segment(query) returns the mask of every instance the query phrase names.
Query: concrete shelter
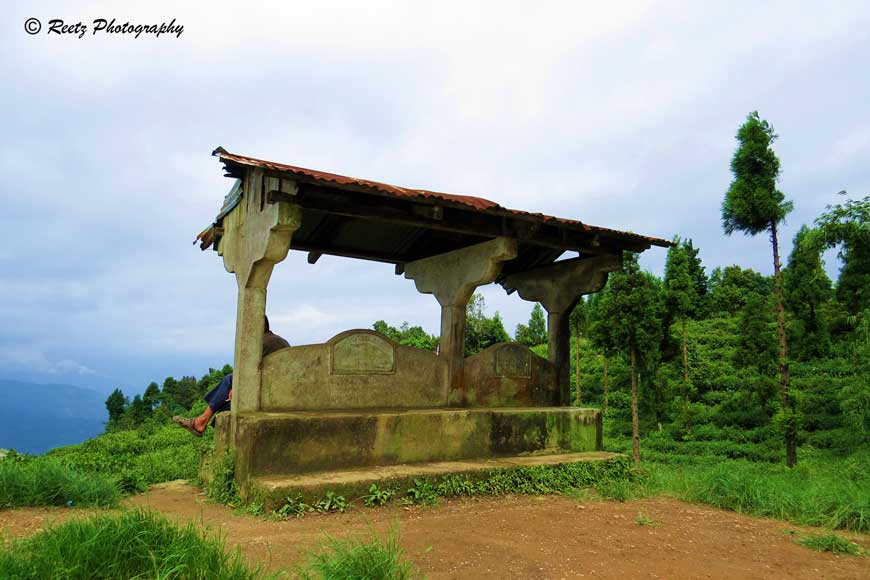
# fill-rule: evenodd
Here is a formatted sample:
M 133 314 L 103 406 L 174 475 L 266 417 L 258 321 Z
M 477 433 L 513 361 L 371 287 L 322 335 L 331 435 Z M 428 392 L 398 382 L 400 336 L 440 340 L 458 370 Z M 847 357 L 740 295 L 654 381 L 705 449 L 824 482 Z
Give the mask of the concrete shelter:
M 197 236 L 203 250 L 212 247 L 223 259 L 226 270 L 235 274 L 238 290 L 232 410 L 216 421 L 218 453 L 235 448 L 237 476 L 244 492 L 284 489 L 301 477 L 338 470 L 384 470 L 388 466 L 412 466 L 411 471 L 446 462 L 491 461 L 531 455 L 550 456 L 561 461 L 583 459 L 574 455 L 601 450 L 600 412 L 569 406 L 569 315 L 581 296 L 601 290 L 609 272 L 621 268 L 623 251 L 641 252 L 653 246 L 668 247 L 665 240 L 585 224 L 579 221 L 508 209 L 486 199 L 395 186 L 236 155 L 219 148 L 214 151 L 234 183 L 215 222 Z M 293 346 L 262 357 L 263 319 L 271 270 L 292 250 L 306 252 L 311 265 L 325 254 L 390 263 L 422 293 L 433 294 L 441 307 L 440 354 L 400 345 L 370 330 L 348 330 L 321 344 Z M 548 313 L 549 361 L 514 343 L 497 344 L 474 356 L 464 357 L 465 307 L 477 287 L 495 282 L 526 300 L 540 302 Z

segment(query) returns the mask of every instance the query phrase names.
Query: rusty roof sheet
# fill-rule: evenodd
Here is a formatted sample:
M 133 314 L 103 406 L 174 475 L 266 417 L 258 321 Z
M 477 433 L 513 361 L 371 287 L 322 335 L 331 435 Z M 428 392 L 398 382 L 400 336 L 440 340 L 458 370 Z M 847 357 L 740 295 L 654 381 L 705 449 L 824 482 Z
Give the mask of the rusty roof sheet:
M 493 201 L 478 197 L 443 193 L 420 189 L 412 189 L 370 180 L 352 177 L 249 157 L 231 153 L 219 146 L 211 153 L 225 163 L 230 173 L 232 165 L 256 167 L 277 172 L 287 173 L 319 182 L 323 182 L 341 187 L 357 187 L 393 197 L 429 200 L 448 203 L 452 205 L 464 206 L 475 211 L 486 213 L 506 214 L 527 218 L 545 223 L 554 223 L 593 233 L 599 232 L 621 237 L 641 239 L 653 245 L 667 248 L 673 244 L 669 241 L 659 238 L 645 236 L 631 232 L 589 225 L 577 220 L 506 208 Z

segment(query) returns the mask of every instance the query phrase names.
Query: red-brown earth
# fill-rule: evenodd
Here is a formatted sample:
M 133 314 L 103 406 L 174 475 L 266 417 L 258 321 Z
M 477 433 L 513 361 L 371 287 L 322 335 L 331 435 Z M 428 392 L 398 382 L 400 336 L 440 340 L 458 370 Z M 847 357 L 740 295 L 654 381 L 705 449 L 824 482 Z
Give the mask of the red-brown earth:
M 870 558 L 817 552 L 796 544 L 796 536 L 823 532 L 774 520 L 762 519 L 665 498 L 644 499 L 622 503 L 590 500 L 582 502 L 563 496 L 479 498 L 447 501 L 431 508 L 393 506 L 373 509 L 357 507 L 343 514 L 317 515 L 282 521 L 236 514 L 229 508 L 208 502 L 198 488 L 175 482 L 157 487 L 128 501 L 131 506 L 147 506 L 181 522 L 193 521 L 225 535 L 230 546 L 238 546 L 248 558 L 274 569 L 291 570 L 322 543 L 325 533 L 335 537 L 366 536 L 373 530 L 384 535 L 397 526 L 405 554 L 429 578 L 490 578 L 713 579 L 870 579 Z M 0 511 L 0 532 L 8 537 L 24 537 L 69 518 L 87 516 L 95 511 L 39 508 Z M 870 550 L 870 536 L 841 534 L 862 545 L 865 550 Z M 638 524 L 638 514 L 654 525 Z

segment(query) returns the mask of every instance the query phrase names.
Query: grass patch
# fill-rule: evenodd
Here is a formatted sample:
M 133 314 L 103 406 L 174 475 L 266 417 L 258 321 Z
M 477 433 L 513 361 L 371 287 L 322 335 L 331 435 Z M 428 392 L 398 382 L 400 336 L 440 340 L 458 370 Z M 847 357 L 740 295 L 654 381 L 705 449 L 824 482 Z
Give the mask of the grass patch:
M 296 571 L 302 580 L 374 579 L 381 580 L 407 580 L 423 577 L 405 558 L 399 543 L 397 530 L 395 528 L 385 539 L 381 539 L 376 533 L 372 532 L 368 538 L 337 539 L 332 537 L 326 537 L 321 551 L 311 556 L 306 563 Z
M 627 480 L 605 480 L 595 484 L 593 488 L 599 496 L 612 501 L 624 502 L 639 497 L 640 495 L 634 482 Z
M 173 424 L 163 424 L 149 423 L 135 430 L 106 433 L 79 444 L 55 449 L 42 456 L 32 458 L 31 462 L 54 461 L 83 472 L 99 475 L 113 480 L 125 494 L 145 491 L 152 484 L 179 479 L 197 480 L 199 466 L 202 455 L 213 443 L 213 430 L 208 430 L 203 438 L 196 438 Z
M 656 464 L 648 466 L 651 476 L 647 484 L 649 493 L 662 493 L 675 497 L 748 514 L 785 520 L 800 524 L 850 530 L 865 533 L 870 531 L 870 474 L 861 474 L 853 478 L 843 477 L 842 462 L 805 461 L 793 470 L 782 465 L 756 464 L 741 460 L 683 466 Z
M 660 522 L 649 516 L 643 512 L 638 512 L 638 513 L 635 519 L 635 522 L 637 525 L 649 527 L 658 527 L 661 525 Z
M 293 495 L 268 498 L 268 504 L 277 508 L 272 512 L 275 517 L 301 517 L 311 511 L 331 512 L 346 509 L 352 504 L 344 498 L 356 498 L 366 506 L 384 505 L 396 501 L 406 505 L 434 506 L 442 498 L 485 495 L 492 496 L 513 494 L 530 495 L 541 495 L 563 493 L 576 493 L 577 489 L 600 485 L 612 488 L 624 488 L 624 494 L 638 493 L 633 481 L 640 479 L 642 473 L 631 469 L 627 457 L 617 457 L 608 460 L 500 469 L 463 474 L 449 474 L 444 476 L 395 481 L 393 488 L 380 488 L 374 484 L 370 485 L 366 492 L 353 486 L 338 487 L 327 492 L 325 496 L 319 496 L 296 489 Z M 328 506 L 330 509 L 321 509 L 317 506 Z M 404 493 L 396 492 L 404 488 Z
M 828 534 L 809 536 L 805 537 L 800 540 L 800 544 L 817 551 L 826 552 L 837 554 L 861 555 L 862 551 L 860 547 L 854 543 L 833 533 L 826 533 Z
M 0 548 L 0 577 L 20 580 L 53 578 L 78 579 L 152 578 L 239 580 L 248 580 L 279 577 L 249 568 L 238 549 L 227 553 L 222 539 L 201 532 L 191 524 L 181 528 L 156 514 L 141 509 L 113 517 L 100 516 L 84 520 L 74 520 L 39 533 L 28 539 L 17 541 L 8 549 Z
M 121 494 L 115 484 L 103 476 L 83 473 L 67 467 L 56 461 L 22 462 L 0 460 L 0 508 L 37 506 L 104 507 L 116 507 Z
M 235 477 L 235 457 L 233 452 L 227 452 L 218 458 L 212 455 L 210 465 L 211 476 L 205 486 L 206 496 L 213 501 L 234 507 L 241 506 L 240 490 Z

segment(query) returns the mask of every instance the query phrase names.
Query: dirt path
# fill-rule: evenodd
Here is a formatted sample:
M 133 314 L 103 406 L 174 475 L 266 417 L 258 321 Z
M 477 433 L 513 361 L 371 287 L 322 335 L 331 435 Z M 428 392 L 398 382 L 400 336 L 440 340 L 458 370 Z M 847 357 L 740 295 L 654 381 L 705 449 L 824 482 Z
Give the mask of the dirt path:
M 290 569 L 319 545 L 324 533 L 339 537 L 367 534 L 372 528 L 384 534 L 397 524 L 405 552 L 429 578 L 491 578 L 714 579 L 836 579 L 867 580 L 870 576 L 870 558 L 822 554 L 797 545 L 785 530 L 804 530 L 779 521 L 754 518 L 696 505 L 660 498 L 621 503 L 597 501 L 582 503 L 560 496 L 454 500 L 430 509 L 394 507 L 375 509 L 357 508 L 343 515 L 310 515 L 300 520 L 278 521 L 235 515 L 225 507 L 208 503 L 196 488 L 177 483 L 159 487 L 130 501 L 133 506 L 148 506 L 182 522 L 193 520 L 226 534 L 231 545 L 237 545 L 253 560 L 268 562 L 272 568 Z M 0 530 L 12 536 L 28 536 L 49 523 L 89 514 L 78 510 L 23 509 L 0 512 Z M 637 524 L 638 512 L 659 523 L 656 527 Z M 862 536 L 856 539 L 870 550 L 870 537 Z

